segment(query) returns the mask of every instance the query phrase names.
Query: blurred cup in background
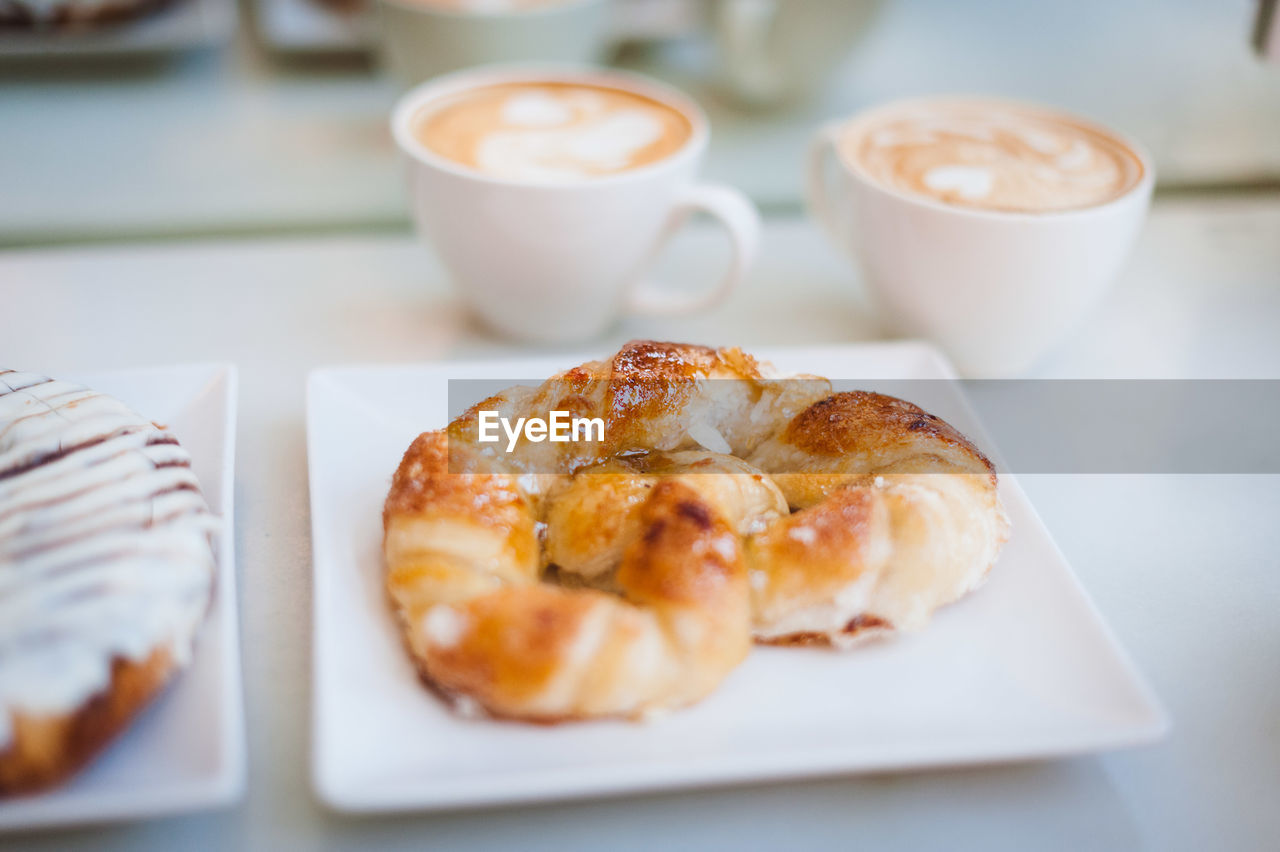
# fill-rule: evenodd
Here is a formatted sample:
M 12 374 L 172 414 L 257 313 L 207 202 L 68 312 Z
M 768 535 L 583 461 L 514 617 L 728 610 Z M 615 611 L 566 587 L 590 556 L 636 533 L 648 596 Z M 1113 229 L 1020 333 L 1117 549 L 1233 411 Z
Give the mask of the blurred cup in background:
M 487 67 L 458 73 L 418 86 L 399 101 L 392 116 L 393 137 L 407 158 L 410 202 L 418 231 L 433 247 L 470 308 L 492 328 L 515 339 L 537 342 L 583 341 L 602 333 L 623 314 L 680 314 L 718 304 L 744 276 L 754 256 L 759 230 L 758 213 L 747 198 L 734 189 L 695 182 L 710 135 L 707 119 L 691 98 L 648 78 L 602 68 Z M 692 211 L 705 213 L 725 227 L 731 247 L 728 269 L 720 281 L 685 292 L 643 281 L 654 255 Z
M 712 16 L 720 74 L 724 86 L 741 104 L 763 109 L 810 96 L 829 80 L 833 70 L 865 32 L 883 0 L 714 0 Z
M 807 191 L 811 213 L 831 238 L 859 266 L 866 292 L 883 320 L 899 333 L 931 339 L 943 347 L 967 376 L 994 377 L 1022 374 L 1078 325 L 1115 280 L 1145 219 L 1154 182 L 1152 159 L 1136 143 L 1090 121 L 1039 106 L 989 98 L 939 97 L 893 102 L 823 129 L 811 145 Z
M 612 44 L 614 0 L 379 0 L 380 41 L 383 58 L 394 76 L 409 87 L 443 74 L 482 64 L 538 61 L 583 64 L 601 61 Z

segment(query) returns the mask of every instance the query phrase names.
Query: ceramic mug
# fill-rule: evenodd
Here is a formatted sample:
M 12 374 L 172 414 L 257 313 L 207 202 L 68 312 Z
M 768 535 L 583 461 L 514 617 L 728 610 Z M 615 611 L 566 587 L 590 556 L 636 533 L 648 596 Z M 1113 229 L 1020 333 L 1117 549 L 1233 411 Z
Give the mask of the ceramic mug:
M 1116 278 L 1144 222 L 1154 183 L 1154 169 L 1150 156 L 1135 142 L 1109 129 L 1073 116 L 1066 116 L 1121 143 L 1133 153 L 1142 167 L 1138 179 L 1117 197 L 1095 206 L 1042 212 L 1014 212 L 953 205 L 875 183 L 840 153 L 838 141 L 896 111 L 926 107 L 934 98 L 892 102 L 822 129 L 812 143 L 808 167 L 808 201 L 810 212 L 832 240 L 859 267 L 866 293 L 882 320 L 896 333 L 930 339 L 947 351 L 963 374 L 980 378 L 1020 375 L 1071 332 L 1099 301 Z M 1045 110 L 1029 104 L 1010 104 L 1024 109 Z
M 692 100 L 675 90 L 641 76 L 601 68 L 499 67 L 462 72 L 422 85 L 402 97 L 391 118 L 394 138 L 407 158 L 410 204 L 419 233 L 431 244 L 470 307 L 493 329 L 517 339 L 539 342 L 585 340 L 602 333 L 624 314 L 671 315 L 706 309 L 722 300 L 742 279 L 755 255 L 760 218 L 749 200 L 735 189 L 696 182 L 696 177 L 707 146 L 709 131 L 706 116 Z M 415 118 L 435 102 L 475 88 L 499 83 L 576 83 L 636 93 L 674 109 L 688 120 L 691 131 L 683 146 L 662 159 L 627 171 L 571 181 L 537 182 L 494 177 L 443 158 L 424 146 L 413 134 Z M 712 286 L 692 293 L 649 283 L 642 278 L 654 255 L 691 212 L 701 211 L 723 225 L 732 247 L 726 273 Z
M 571 63 L 599 62 L 612 44 L 613 26 L 613 0 L 561 0 L 522 7 L 472 1 L 472 9 L 462 0 L 455 4 L 434 3 L 429 0 L 379 0 L 381 51 L 393 75 L 406 85 L 414 85 L 440 75 L 483 64 L 543 61 Z

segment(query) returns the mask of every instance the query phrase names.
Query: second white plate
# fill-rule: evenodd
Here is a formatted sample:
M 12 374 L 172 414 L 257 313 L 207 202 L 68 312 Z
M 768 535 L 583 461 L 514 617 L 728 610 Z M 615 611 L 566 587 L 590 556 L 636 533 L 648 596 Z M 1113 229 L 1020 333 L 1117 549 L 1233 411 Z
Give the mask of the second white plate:
M 986 586 L 938 614 L 927 630 L 843 653 L 820 649 L 759 648 L 703 703 L 650 723 L 603 722 L 544 727 L 458 717 L 421 685 L 401 643 L 383 592 L 380 513 L 390 477 L 406 447 L 419 432 L 446 424 L 448 380 L 544 377 L 583 359 L 559 358 L 429 366 L 333 368 L 312 373 L 308 391 L 308 437 L 314 554 L 314 678 L 313 779 L 320 797 L 344 811 L 432 809 L 615 794 L 623 792 L 927 766 L 1029 759 L 1119 747 L 1155 740 L 1168 729 L 1167 717 L 1102 621 L 1015 480 L 1005 476 L 1001 490 L 1013 524 L 1013 536 Z M 931 347 L 909 343 L 753 351 L 784 370 L 815 372 L 874 388 L 878 381 L 953 378 L 950 368 Z M 955 385 L 933 383 L 936 398 L 917 402 L 967 428 L 970 414 Z

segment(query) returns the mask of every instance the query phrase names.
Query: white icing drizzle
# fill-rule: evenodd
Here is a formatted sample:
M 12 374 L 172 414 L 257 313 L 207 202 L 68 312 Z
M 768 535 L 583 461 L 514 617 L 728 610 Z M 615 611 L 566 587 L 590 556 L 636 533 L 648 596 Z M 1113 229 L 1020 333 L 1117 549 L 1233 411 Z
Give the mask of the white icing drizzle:
M 118 657 L 137 662 L 164 647 L 179 666 L 189 659 L 195 633 L 209 605 L 215 569 L 210 539 L 218 524 L 201 494 L 187 453 L 172 436 L 116 400 L 80 386 L 28 373 L 0 370 L 0 750 L 12 740 L 12 714 L 48 715 L 72 712 L 110 683 L 112 664 Z

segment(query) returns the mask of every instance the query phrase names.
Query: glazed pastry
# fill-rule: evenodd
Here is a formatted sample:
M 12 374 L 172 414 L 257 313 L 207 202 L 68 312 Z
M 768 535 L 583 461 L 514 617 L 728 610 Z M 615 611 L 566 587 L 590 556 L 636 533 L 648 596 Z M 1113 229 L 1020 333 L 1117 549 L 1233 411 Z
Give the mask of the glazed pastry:
M 613 638 L 614 615 L 579 616 L 591 626 L 531 635 L 524 622 L 561 625 L 559 611 L 616 610 L 654 603 L 634 592 L 666 530 L 696 514 L 707 519 L 704 538 L 693 536 L 659 559 L 667 584 L 720 589 L 705 578 L 746 573 L 749 589 L 750 632 L 759 643 L 849 645 L 868 636 L 924 627 L 934 610 L 975 588 L 985 578 L 1009 533 L 993 466 L 971 442 L 949 425 L 906 401 L 867 392 L 832 393 L 829 381 L 810 376 L 783 379 L 739 350 L 633 341 L 612 358 L 564 371 L 537 388 L 513 388 L 472 408 L 440 432 L 424 433 L 411 447 L 396 474 L 384 514 L 387 586 L 412 653 L 425 678 L 448 693 L 466 696 L 496 714 L 537 720 L 642 714 L 687 703 L 705 694 L 732 668 L 733 652 L 698 644 L 712 622 L 726 636 L 727 597 L 718 597 L 687 624 L 648 642 L 642 661 L 674 671 L 697 689 L 673 691 L 668 680 L 631 673 L 637 657 Z M 534 442 L 522 437 L 510 447 L 479 441 L 479 413 L 489 409 L 509 418 L 546 417 L 554 410 L 604 420 L 603 441 Z M 489 682 L 498 673 L 536 672 L 541 686 L 516 701 Z M 698 640 L 671 654 L 670 637 L 685 634 Z M 535 649 L 543 655 L 535 667 L 522 657 Z M 725 564 L 707 561 L 713 551 Z
M 195 634 L 209 606 L 216 571 L 210 538 L 217 527 L 190 466 L 190 458 L 174 437 L 113 398 L 80 386 L 29 373 L 0 370 L 0 795 L 34 791 L 57 784 L 86 763 L 117 735 L 190 657 Z

